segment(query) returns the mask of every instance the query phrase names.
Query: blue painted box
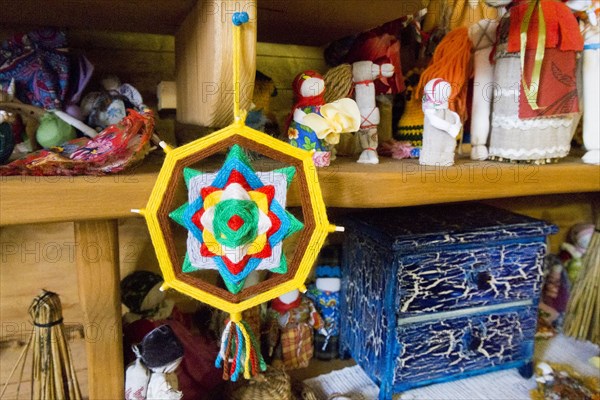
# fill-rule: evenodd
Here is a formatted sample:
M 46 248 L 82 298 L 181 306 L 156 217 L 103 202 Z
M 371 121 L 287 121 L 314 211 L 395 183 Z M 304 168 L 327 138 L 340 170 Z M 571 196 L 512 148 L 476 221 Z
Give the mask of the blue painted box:
M 537 311 L 542 279 L 543 258 L 546 253 L 546 236 L 556 232 L 556 227 L 548 223 L 480 204 L 467 204 L 366 211 L 348 215 L 343 222 L 346 228 L 344 249 L 341 306 L 341 350 L 349 353 L 380 387 L 380 399 L 391 399 L 392 395 L 414 387 L 461 378 L 500 369 L 527 366 L 532 360 Z

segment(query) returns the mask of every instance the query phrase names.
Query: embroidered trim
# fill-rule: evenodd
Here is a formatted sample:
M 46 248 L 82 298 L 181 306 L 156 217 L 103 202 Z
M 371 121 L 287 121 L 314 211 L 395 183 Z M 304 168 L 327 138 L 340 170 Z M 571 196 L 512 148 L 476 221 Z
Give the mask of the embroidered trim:
M 566 156 L 570 149 L 570 144 L 565 146 L 555 146 L 550 148 L 542 149 L 529 149 L 531 150 L 523 149 L 505 149 L 490 147 L 489 151 L 490 155 L 508 158 L 521 157 L 537 157 L 550 158 Z
M 542 129 L 547 128 L 571 127 L 573 123 L 573 118 L 540 118 L 524 120 L 514 116 L 494 116 L 492 119 L 492 126 L 498 128 L 528 130 L 534 128 L 538 128 Z

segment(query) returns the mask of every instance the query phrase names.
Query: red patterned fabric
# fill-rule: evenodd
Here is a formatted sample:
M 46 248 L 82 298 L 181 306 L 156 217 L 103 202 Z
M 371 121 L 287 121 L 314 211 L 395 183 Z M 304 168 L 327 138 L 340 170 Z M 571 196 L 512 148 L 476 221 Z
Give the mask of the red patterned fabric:
M 32 153 L 23 158 L 0 167 L 0 176 L 13 175 L 32 175 L 36 176 L 53 175 L 102 175 L 120 172 L 142 160 L 148 152 L 150 138 L 154 131 L 154 117 L 152 112 L 140 113 L 129 109 L 129 114 L 117 124 L 107 127 L 93 139 L 83 138 L 75 139 L 57 147 Z
M 572 12 L 567 6 L 560 2 L 552 0 L 541 0 L 540 4 L 542 5 L 546 27 L 546 48 L 557 48 L 562 50 L 583 51 L 583 39 L 580 33 L 577 21 Z M 522 22 L 529 3 L 525 1 L 521 1 L 510 9 L 510 26 L 508 48 L 509 52 L 520 52 L 520 31 Z M 527 49 L 535 50 L 537 45 L 539 24 L 538 13 L 537 8 L 533 14 L 529 25 L 527 39 Z
M 540 77 L 540 90 L 537 98 L 538 110 L 533 110 L 527 101 L 522 84 L 520 89 L 519 116 L 522 119 L 570 114 L 579 112 L 576 73 L 576 52 L 572 51 L 563 51 L 556 49 L 546 49 Z M 525 61 L 525 74 L 528 85 L 530 84 L 531 72 L 533 68 L 535 55 L 533 51 L 527 51 Z

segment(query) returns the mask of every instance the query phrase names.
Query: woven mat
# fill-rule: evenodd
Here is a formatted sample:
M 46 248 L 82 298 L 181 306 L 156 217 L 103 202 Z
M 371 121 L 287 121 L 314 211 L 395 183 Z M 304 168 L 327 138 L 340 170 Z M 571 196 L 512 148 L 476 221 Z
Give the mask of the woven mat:
M 521 400 L 530 399 L 529 391 L 537 386 L 533 377 L 528 380 L 522 378 L 516 369 L 511 369 L 410 390 L 394 397 L 395 399 L 424 400 L 500 400 Z M 379 390 L 359 366 L 353 366 L 303 381 L 306 385 L 310 386 L 320 398 L 325 400 L 334 393 L 344 394 L 353 400 L 366 400 L 377 399 Z M 540 343 L 536 348 L 536 359 L 545 361 L 556 362 L 570 365 L 579 372 L 583 374 L 599 374 L 598 370 L 588 365 L 587 360 L 592 356 L 598 354 L 599 350 L 597 346 L 587 342 L 582 342 L 562 336 L 558 336 L 548 341 Z
M 529 390 L 535 387 L 534 379 L 524 380 L 515 369 L 511 369 L 440 384 L 432 385 L 408 391 L 396 396 L 395 399 L 426 400 L 456 400 L 460 399 L 479 400 L 499 399 L 508 400 L 516 400 L 529 399 Z M 345 395 L 353 400 L 368 400 L 377 399 L 379 390 L 359 366 L 354 366 L 304 381 L 308 385 L 313 389 L 320 398 L 325 399 L 337 392 Z

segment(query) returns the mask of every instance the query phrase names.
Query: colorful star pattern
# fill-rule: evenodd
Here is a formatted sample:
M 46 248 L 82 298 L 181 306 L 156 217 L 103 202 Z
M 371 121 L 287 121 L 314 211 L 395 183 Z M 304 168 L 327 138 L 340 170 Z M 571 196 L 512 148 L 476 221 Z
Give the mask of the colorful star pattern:
M 184 168 L 184 177 L 188 190 L 188 202 L 170 213 L 170 217 L 188 230 L 187 251 L 183 266 L 183 272 L 190 272 L 202 269 L 214 269 L 218 270 L 230 292 L 237 293 L 242 289 L 245 279 L 251 271 L 263 269 L 282 274 L 287 272 L 287 262 L 283 250 L 283 240 L 302 228 L 303 224 L 285 209 L 288 188 L 295 173 L 295 167 L 290 167 L 268 172 L 255 172 L 249 163 L 241 147 L 233 145 L 221 169 L 215 173 L 205 173 L 189 168 Z

